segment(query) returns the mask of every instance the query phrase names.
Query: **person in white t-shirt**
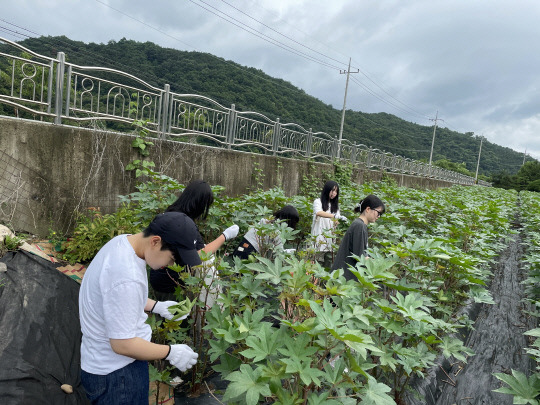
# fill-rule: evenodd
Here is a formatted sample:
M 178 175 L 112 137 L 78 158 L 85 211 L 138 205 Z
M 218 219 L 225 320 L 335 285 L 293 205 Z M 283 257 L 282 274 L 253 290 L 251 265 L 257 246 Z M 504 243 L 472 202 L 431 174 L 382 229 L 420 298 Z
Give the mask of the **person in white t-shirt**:
M 329 268 L 333 262 L 332 251 L 333 238 L 328 236 L 329 231 L 333 231 L 336 225 L 336 220 L 346 220 L 346 218 L 340 214 L 339 205 L 339 186 L 337 182 L 330 180 L 324 184 L 320 197 L 313 202 L 313 220 L 311 230 L 311 234 L 315 237 L 314 248 L 316 252 L 320 252 L 321 264 L 324 268 Z
M 104 245 L 93 259 L 84 275 L 79 294 L 79 310 L 82 334 L 81 353 L 81 381 L 92 404 L 148 404 L 149 379 L 148 360 L 165 359 L 180 370 L 185 371 L 196 364 L 198 356 L 190 347 L 184 344 L 163 345 L 150 342 L 151 328 L 146 322 L 148 312 L 156 313 L 168 319 L 174 318 L 167 308 L 177 303 L 173 301 L 155 301 L 148 298 L 147 264 L 151 269 L 159 269 L 180 260 L 192 266 L 199 265 L 201 261 L 196 249 L 197 229 L 193 221 L 183 213 L 170 212 L 157 215 L 143 232 L 131 235 L 119 235 Z

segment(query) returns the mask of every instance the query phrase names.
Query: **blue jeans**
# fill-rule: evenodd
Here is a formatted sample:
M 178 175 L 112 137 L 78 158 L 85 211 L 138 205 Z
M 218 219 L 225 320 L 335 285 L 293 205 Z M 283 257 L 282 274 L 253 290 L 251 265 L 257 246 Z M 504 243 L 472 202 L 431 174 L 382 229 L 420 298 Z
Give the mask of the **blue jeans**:
M 149 370 L 147 361 L 135 360 L 134 362 L 118 370 L 106 375 L 99 375 L 88 373 L 81 369 L 81 381 L 87 396 L 93 405 L 148 405 L 149 387 Z

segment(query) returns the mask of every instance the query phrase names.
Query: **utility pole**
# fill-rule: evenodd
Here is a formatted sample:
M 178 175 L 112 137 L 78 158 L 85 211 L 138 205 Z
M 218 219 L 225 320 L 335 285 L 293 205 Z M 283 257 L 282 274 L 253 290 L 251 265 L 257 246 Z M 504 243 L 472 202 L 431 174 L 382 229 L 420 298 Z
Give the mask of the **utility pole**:
M 431 119 L 430 120 L 434 121 L 434 129 L 433 133 L 431 149 L 430 153 L 429 164 L 431 170 L 433 152 L 434 146 L 435 137 L 437 125 L 438 117 L 438 109 L 437 111 L 435 120 Z
M 475 180 L 475 184 L 478 184 L 478 174 L 480 158 L 481 154 L 483 138 L 483 134 L 480 138 L 480 145 L 478 158 L 476 170 Z
M 526 152 L 526 148 L 525 150 L 522 166 L 523 166 L 526 160 L 527 153 Z
M 351 72 L 350 68 L 351 64 L 351 59 L 350 57 L 347 71 L 341 70 L 340 69 L 340 74 L 347 74 L 346 84 L 345 91 L 343 107 L 341 121 L 339 136 L 338 141 L 338 147 L 337 156 L 339 159 L 341 152 L 341 146 L 343 131 L 345 114 L 346 106 L 347 93 L 348 89 L 349 77 L 350 73 L 358 73 L 359 69 L 355 72 Z

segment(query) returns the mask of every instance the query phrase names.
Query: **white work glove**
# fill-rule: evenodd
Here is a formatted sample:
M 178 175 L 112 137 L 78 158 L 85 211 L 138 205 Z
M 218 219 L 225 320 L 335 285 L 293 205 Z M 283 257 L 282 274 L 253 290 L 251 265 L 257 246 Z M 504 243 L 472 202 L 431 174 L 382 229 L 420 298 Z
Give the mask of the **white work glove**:
M 184 344 L 175 344 L 170 346 L 170 351 L 168 355 L 165 359 L 182 372 L 184 372 L 194 366 L 197 362 L 198 354 L 195 352 L 188 346 Z
M 226 241 L 236 237 L 238 234 L 239 230 L 239 226 L 235 224 L 228 228 L 223 231 L 223 235 L 224 235 Z
M 338 213 L 337 212 L 334 216 L 335 219 L 342 220 L 342 221 L 347 220 L 347 217 L 344 216 Z
M 171 320 L 174 316 L 174 314 L 167 309 L 171 306 L 176 305 L 179 303 L 175 301 L 156 301 L 155 305 L 154 306 L 150 312 L 157 314 L 161 316 L 166 319 Z M 177 321 L 181 320 L 186 319 L 188 315 L 187 314 L 183 316 L 176 319 Z

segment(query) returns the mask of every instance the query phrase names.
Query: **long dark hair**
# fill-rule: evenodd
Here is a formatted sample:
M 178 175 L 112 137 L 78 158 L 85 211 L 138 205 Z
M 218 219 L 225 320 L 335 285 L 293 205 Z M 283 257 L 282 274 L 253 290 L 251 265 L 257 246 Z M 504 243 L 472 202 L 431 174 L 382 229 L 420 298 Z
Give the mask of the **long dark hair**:
M 377 196 L 370 194 L 360 201 L 358 205 L 354 208 L 354 212 L 359 213 L 361 213 L 368 207 L 372 209 L 375 209 L 379 207 L 383 207 L 382 208 L 381 216 L 385 211 L 385 206 L 383 202 Z
M 299 221 L 299 214 L 296 208 L 292 205 L 288 205 L 273 213 L 274 217 L 277 219 L 286 221 L 288 227 L 295 229 L 297 224 Z
M 193 220 L 195 220 L 202 216 L 202 219 L 206 219 L 210 208 L 214 200 L 213 192 L 207 182 L 200 180 L 195 180 L 189 183 L 177 200 L 166 209 L 166 212 L 172 211 L 175 212 L 183 212 Z
M 330 204 L 331 209 L 331 213 L 336 213 L 339 208 L 339 186 L 337 182 L 330 180 L 324 184 L 322 191 L 320 199 L 322 204 L 322 210 L 327 211 Z M 337 191 L 336 197 L 332 200 L 329 199 L 329 194 L 335 187 Z

